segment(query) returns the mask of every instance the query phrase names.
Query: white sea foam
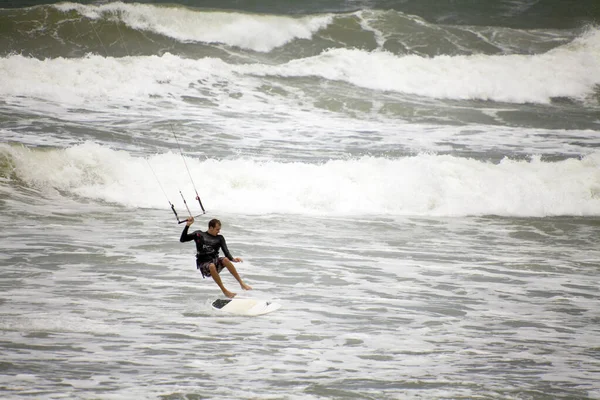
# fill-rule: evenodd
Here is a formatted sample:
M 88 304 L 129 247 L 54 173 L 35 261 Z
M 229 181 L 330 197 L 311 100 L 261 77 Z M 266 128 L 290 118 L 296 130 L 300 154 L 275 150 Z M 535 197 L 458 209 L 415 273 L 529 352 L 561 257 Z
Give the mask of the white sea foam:
M 172 90 L 183 94 L 190 83 L 207 76 L 218 77 L 227 73 L 228 69 L 224 62 L 214 59 L 205 59 L 197 62 L 183 59 L 168 54 L 164 56 L 113 58 L 91 55 L 81 59 L 68 59 L 62 58 L 41 60 L 15 55 L 0 59 L 0 93 L 4 96 L 25 97 L 44 99 L 68 105 L 80 105 L 91 101 L 96 105 L 103 101 L 107 103 L 126 102 L 132 100 L 147 100 L 148 96 L 168 95 Z
M 596 152 L 579 159 L 550 162 L 535 158 L 529 161 L 504 160 L 497 164 L 445 155 L 421 155 L 396 159 L 365 157 L 347 160 L 334 160 L 320 164 L 265 162 L 242 159 L 223 160 L 186 158 L 187 163 L 206 208 L 228 212 L 249 214 L 280 213 L 318 215 L 351 215 L 355 214 L 455 216 L 489 214 L 523 216 L 582 215 L 600 215 L 600 153 Z M 0 145 L 1 153 L 13 160 L 16 176 L 30 185 L 97 200 L 112 202 L 131 207 L 163 208 L 166 202 L 160 186 L 177 208 L 184 211 L 183 205 L 177 205 L 180 189 L 193 203 L 194 191 L 180 155 L 171 153 L 156 155 L 147 160 L 91 143 L 86 143 L 62 150 L 43 151 Z M 157 173 L 158 181 L 147 163 Z
M 398 92 L 436 98 L 459 99 L 477 99 L 519 103 L 548 103 L 555 97 L 567 97 L 583 101 L 592 97 L 600 84 L 600 30 L 593 30 L 571 43 L 540 55 L 505 55 L 442 56 L 431 58 L 416 56 L 399 56 L 380 51 L 372 52 L 355 49 L 331 49 L 317 56 L 294 60 L 281 65 L 254 64 L 236 65 L 212 58 L 193 60 L 167 54 L 160 56 L 114 58 L 91 55 L 81 59 L 68 59 L 62 58 L 41 60 L 17 55 L 0 58 L 0 96 L 22 102 L 24 98 L 34 98 L 76 106 L 89 102 L 97 106 L 104 104 L 149 102 L 149 97 L 196 96 L 207 96 L 201 89 L 211 88 L 210 101 L 236 102 L 229 94 L 236 92 L 242 94 L 245 107 L 269 102 L 271 106 L 280 104 L 281 96 L 265 96 L 262 86 L 269 77 L 309 77 L 346 82 L 368 89 Z M 288 92 L 297 92 L 292 85 Z
M 386 91 L 393 91 L 436 98 L 490 100 L 517 103 L 549 103 L 554 97 L 566 97 L 582 100 L 593 94 L 600 82 L 600 30 L 595 29 L 568 44 L 539 55 L 499 55 L 441 56 L 430 58 L 413 55 L 401 56 L 382 51 L 369 52 L 357 49 L 332 49 L 313 57 L 294 60 L 279 66 L 248 65 L 245 71 L 259 75 L 275 75 L 289 77 L 314 76 L 330 80 L 345 81 L 364 88 Z
M 127 4 L 116 2 L 103 5 L 85 5 L 70 3 L 64 3 L 54 6 L 65 12 L 75 10 L 90 19 L 98 19 L 104 17 L 117 17 L 133 29 L 154 32 L 184 42 L 220 43 L 260 52 L 268 52 L 295 39 L 310 39 L 315 32 L 327 26 L 332 20 L 332 15 L 296 17 L 252 14 L 191 9 L 182 7 L 157 7 L 153 5 L 137 4 Z

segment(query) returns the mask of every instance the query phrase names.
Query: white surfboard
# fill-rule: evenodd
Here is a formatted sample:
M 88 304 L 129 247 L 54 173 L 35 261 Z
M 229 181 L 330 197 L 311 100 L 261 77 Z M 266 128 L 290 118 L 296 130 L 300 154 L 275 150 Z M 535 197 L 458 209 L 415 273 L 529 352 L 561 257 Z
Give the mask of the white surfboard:
M 232 299 L 217 299 L 212 302 L 212 308 L 220 312 L 237 315 L 255 316 L 269 313 L 277 310 L 282 306 L 278 303 L 265 300 L 249 298 L 236 298 Z

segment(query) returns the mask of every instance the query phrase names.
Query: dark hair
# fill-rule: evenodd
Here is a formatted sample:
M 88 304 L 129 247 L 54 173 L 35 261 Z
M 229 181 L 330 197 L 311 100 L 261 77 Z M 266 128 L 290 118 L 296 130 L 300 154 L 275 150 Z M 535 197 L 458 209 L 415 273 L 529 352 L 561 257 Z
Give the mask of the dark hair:
M 218 224 L 220 227 L 221 223 L 218 219 L 213 219 L 209 221 L 208 226 L 209 228 L 213 228 L 217 226 Z

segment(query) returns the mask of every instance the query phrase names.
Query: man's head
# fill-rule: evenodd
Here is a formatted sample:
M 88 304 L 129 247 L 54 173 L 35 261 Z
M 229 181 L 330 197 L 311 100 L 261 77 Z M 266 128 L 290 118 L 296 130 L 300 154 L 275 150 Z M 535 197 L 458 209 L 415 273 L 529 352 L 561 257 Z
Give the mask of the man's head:
M 208 233 L 212 235 L 218 235 L 220 231 L 221 227 L 221 222 L 217 219 L 213 219 L 209 221 L 208 226 Z

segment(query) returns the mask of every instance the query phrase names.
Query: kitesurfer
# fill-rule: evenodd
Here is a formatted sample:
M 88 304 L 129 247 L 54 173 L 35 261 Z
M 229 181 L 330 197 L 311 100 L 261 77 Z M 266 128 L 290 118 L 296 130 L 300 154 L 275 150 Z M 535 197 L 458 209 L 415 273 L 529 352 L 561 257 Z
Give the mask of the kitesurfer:
M 208 230 L 205 232 L 198 230 L 188 234 L 189 227 L 194 223 L 194 219 L 191 215 L 187 220 L 181 235 L 180 242 L 195 241 L 197 250 L 196 261 L 197 267 L 204 277 L 212 277 L 222 291 L 224 295 L 231 299 L 237 294 L 227 290 L 223 284 L 219 274 L 223 268 L 227 268 L 245 291 L 253 289 L 242 280 L 232 262 L 244 262 L 240 257 L 233 257 L 229 251 L 224 237 L 220 235 L 221 223 L 218 219 L 213 219 L 208 222 Z M 219 252 L 221 249 L 226 257 L 220 257 Z

